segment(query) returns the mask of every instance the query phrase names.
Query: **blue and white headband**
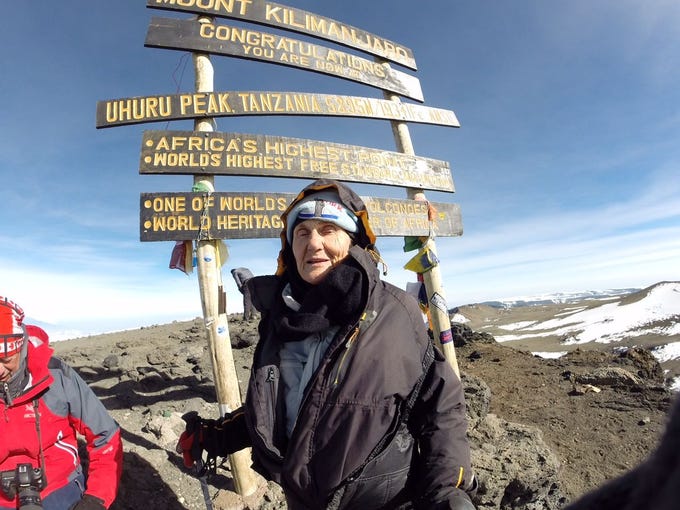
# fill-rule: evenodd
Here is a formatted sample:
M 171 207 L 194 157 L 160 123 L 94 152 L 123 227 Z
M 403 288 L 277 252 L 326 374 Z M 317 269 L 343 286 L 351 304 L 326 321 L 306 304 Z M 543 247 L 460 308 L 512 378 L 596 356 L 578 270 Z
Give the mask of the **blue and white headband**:
M 311 194 L 304 198 L 292 208 L 287 217 L 287 241 L 292 244 L 292 239 L 293 231 L 297 223 L 307 220 L 314 219 L 333 223 L 349 233 L 356 233 L 358 230 L 358 219 L 353 212 L 341 204 L 339 196 L 335 191 L 322 191 Z

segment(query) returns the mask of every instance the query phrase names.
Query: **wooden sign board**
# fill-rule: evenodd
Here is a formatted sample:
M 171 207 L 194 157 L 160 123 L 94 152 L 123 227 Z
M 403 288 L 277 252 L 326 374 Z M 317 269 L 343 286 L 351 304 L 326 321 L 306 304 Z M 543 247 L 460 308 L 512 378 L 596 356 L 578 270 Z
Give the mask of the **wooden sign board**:
M 417 68 L 412 51 L 404 46 L 341 22 L 306 11 L 268 1 L 254 0 L 147 0 L 147 7 L 168 10 L 188 12 L 231 19 L 242 20 L 300 33 L 327 40 L 381 57 L 414 70 Z
M 443 161 L 365 147 L 305 139 L 253 134 L 185 131 L 145 131 L 143 136 L 139 170 L 141 174 L 189 174 L 261 176 L 273 177 L 317 179 L 321 177 L 345 181 L 379 184 L 453 192 L 454 186 L 449 164 Z
M 454 111 L 421 105 L 366 97 L 295 92 L 257 91 L 224 91 L 124 98 L 97 102 L 96 127 L 101 128 L 133 124 L 197 118 L 261 115 L 303 115 L 371 118 L 455 127 L 461 127 Z
M 422 102 L 424 98 L 419 81 L 416 77 L 393 69 L 380 63 L 362 58 L 354 55 L 304 41 L 230 25 L 219 25 L 191 20 L 184 20 L 153 17 L 150 23 L 144 46 L 195 51 L 260 61 L 299 68 L 362 83 L 398 94 Z
M 141 193 L 140 198 L 140 241 L 167 241 L 172 240 L 278 238 L 282 229 L 281 215 L 296 195 L 292 193 L 270 193 L 216 192 L 209 194 L 187 192 L 183 193 Z M 367 207 L 372 228 L 376 236 L 426 236 L 430 234 L 427 203 L 411 200 L 362 197 Z M 461 236 L 463 231 L 460 209 L 457 204 L 441 203 L 431 203 L 437 210 L 434 231 L 436 236 Z

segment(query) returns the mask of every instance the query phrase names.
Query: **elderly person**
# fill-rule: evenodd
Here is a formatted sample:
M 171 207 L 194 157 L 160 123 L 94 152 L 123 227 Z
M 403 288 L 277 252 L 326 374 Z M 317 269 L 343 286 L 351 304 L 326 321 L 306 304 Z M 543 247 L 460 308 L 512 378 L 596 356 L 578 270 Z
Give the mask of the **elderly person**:
M 193 416 L 177 447 L 190 467 L 205 449 L 210 459 L 252 445 L 253 468 L 282 486 L 289 509 L 376 509 L 399 508 L 438 509 L 474 509 L 467 494 L 475 484 L 471 469 L 463 388 L 453 370 L 429 340 L 417 302 L 404 291 L 379 279 L 378 258 L 365 204 L 353 191 L 336 181 L 318 180 L 303 190 L 282 216 L 284 226 L 276 276 L 257 276 L 249 281 L 255 307 L 261 312 L 260 339 L 254 357 L 245 406 L 219 420 L 206 420 Z
M 40 508 L 41 499 L 44 510 L 103 510 L 109 507 L 115 498 L 122 470 L 122 446 L 119 427 L 87 384 L 65 363 L 52 355 L 53 351 L 49 346 L 47 334 L 37 326 L 23 324 L 24 312 L 15 302 L 0 296 L 0 415 L 0 469 L 3 483 L 0 492 L 0 509 Z M 78 435 L 85 438 L 89 461 L 87 475 L 83 471 L 78 453 Z

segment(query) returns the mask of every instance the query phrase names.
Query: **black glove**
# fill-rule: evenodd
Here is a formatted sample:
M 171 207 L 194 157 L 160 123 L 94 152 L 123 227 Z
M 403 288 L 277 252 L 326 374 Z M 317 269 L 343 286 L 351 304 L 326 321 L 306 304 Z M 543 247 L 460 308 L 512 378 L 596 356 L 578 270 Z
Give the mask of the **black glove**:
M 85 494 L 81 500 L 71 507 L 71 510 L 106 510 L 106 507 L 104 505 L 104 501 L 94 496 L 87 494 Z
M 203 450 L 200 438 L 200 427 L 202 419 L 197 412 L 193 411 L 183 415 L 182 418 L 186 423 L 185 431 L 181 434 L 176 447 L 176 452 L 182 454 L 185 467 L 192 468 L 197 461 L 202 459 L 202 452 Z
M 198 462 L 202 462 L 202 453 L 206 451 L 209 466 L 214 465 L 213 461 L 218 457 L 224 457 L 250 445 L 249 437 L 246 429 L 244 412 L 242 408 L 216 420 L 202 418 L 194 411 L 187 413 L 182 417 L 186 423 L 185 431 L 181 435 L 176 447 L 176 452 L 182 454 L 185 467 L 192 468 Z

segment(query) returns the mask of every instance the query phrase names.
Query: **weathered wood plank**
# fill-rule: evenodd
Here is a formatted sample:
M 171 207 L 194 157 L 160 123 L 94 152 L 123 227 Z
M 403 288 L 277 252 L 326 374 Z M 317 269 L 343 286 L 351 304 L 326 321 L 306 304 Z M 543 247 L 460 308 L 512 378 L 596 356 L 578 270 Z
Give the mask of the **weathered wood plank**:
M 296 195 L 292 193 L 216 192 L 209 194 L 182 192 L 178 193 L 141 193 L 140 198 L 140 241 L 155 241 L 209 239 L 277 238 L 282 230 L 281 215 Z M 371 225 L 376 236 L 429 236 L 431 226 L 428 220 L 428 211 L 426 203 L 412 200 L 362 197 L 368 208 Z M 463 231 L 460 208 L 456 203 L 431 203 L 437 210 L 434 231 L 437 236 L 461 236 Z
M 144 46 L 195 51 L 278 64 L 334 76 L 392 92 L 421 102 L 424 100 L 420 82 L 416 77 L 391 68 L 380 63 L 327 47 L 269 33 L 252 30 L 248 28 L 186 20 L 152 17 L 148 30 Z
M 305 139 L 255 134 L 182 131 L 145 131 L 143 136 L 139 170 L 141 174 L 189 174 L 261 176 L 316 179 L 322 177 L 352 182 L 359 182 L 453 192 L 454 186 L 449 164 L 443 161 L 372 148 Z
M 242 20 L 313 36 L 366 52 L 386 59 L 412 69 L 417 69 L 412 50 L 402 45 L 352 26 L 332 19 L 299 9 L 272 2 L 259 0 L 147 0 L 147 7 L 167 10 L 188 12 L 231 19 Z
M 358 96 L 276 91 L 222 91 L 218 92 L 192 93 L 132 97 L 98 101 L 96 111 L 96 128 L 102 128 L 140 123 L 211 117 L 221 117 L 263 115 L 297 115 L 370 118 L 455 127 L 461 127 L 454 111 L 415 104 Z

